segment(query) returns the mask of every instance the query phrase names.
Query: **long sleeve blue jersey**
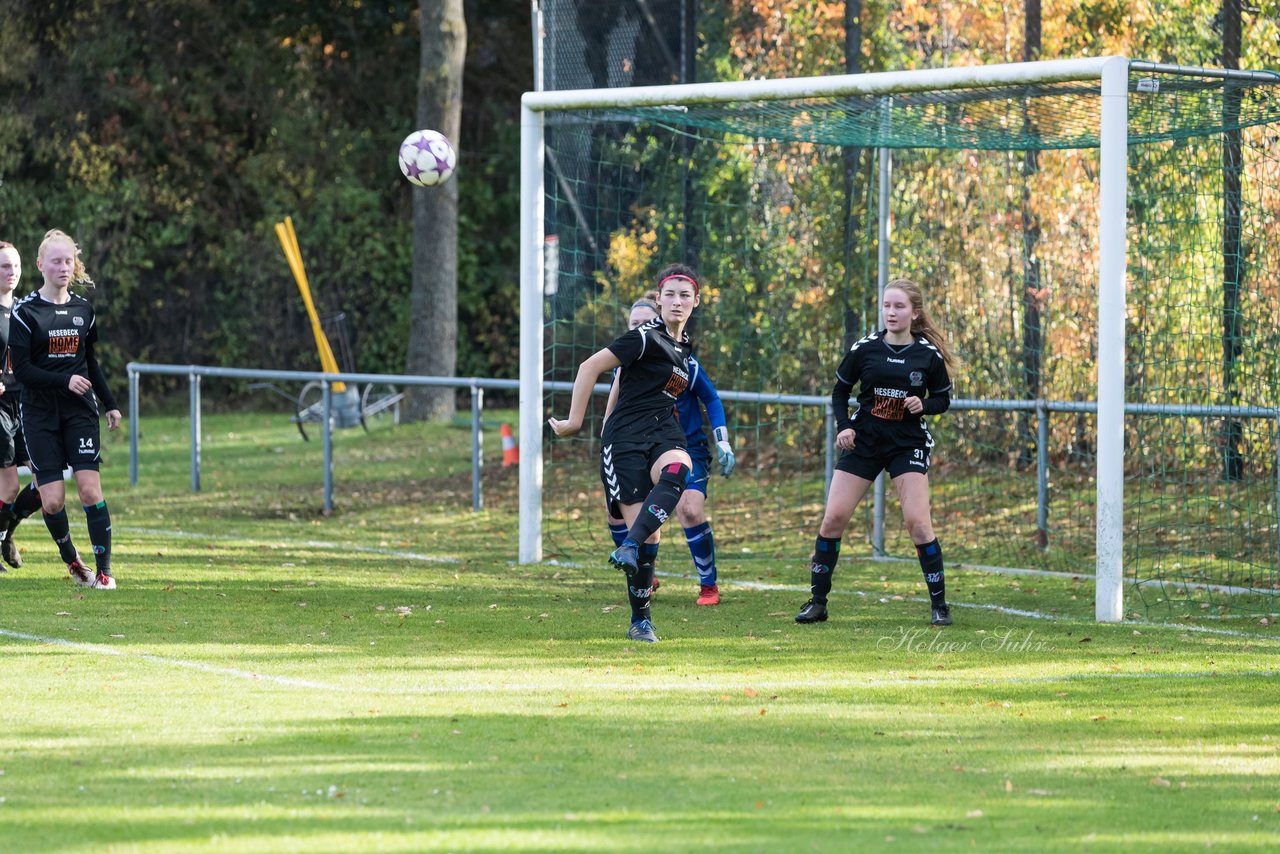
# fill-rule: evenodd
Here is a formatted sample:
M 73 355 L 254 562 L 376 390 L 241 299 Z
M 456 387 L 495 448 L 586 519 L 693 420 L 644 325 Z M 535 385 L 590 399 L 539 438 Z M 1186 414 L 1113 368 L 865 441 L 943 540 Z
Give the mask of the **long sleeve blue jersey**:
M 686 435 L 689 449 L 705 448 L 707 444 L 702 411 L 704 405 L 713 429 L 727 426 L 725 412 L 716 388 L 694 357 L 690 356 L 688 360 L 690 377 L 689 388 L 676 398 L 675 407 L 680 424 Z

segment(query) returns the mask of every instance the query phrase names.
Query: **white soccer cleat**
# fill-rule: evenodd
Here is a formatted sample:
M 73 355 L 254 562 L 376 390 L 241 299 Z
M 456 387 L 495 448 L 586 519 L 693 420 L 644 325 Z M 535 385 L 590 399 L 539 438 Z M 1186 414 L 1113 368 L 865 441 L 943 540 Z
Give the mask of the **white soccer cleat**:
M 98 572 L 90 586 L 94 589 L 114 590 L 117 586 L 116 581 L 113 576 Z
M 92 586 L 94 583 L 94 573 L 77 557 L 75 561 L 67 565 L 68 571 L 75 583 L 81 586 Z

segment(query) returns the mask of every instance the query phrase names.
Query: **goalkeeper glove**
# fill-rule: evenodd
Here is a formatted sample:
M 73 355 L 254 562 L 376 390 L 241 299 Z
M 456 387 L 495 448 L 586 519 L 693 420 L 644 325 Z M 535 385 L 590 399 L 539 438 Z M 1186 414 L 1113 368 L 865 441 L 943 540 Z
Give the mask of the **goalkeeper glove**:
M 732 473 L 736 464 L 736 459 L 732 448 L 728 441 L 728 435 L 726 427 L 718 427 L 713 430 L 713 434 L 716 441 L 717 454 L 722 476 L 728 478 Z

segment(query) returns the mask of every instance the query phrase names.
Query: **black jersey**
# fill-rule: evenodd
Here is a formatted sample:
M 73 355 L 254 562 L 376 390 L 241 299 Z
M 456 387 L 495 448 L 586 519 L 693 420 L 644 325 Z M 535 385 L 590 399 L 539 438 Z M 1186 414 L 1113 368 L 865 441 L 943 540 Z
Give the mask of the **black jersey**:
M 671 336 L 660 317 L 644 323 L 615 340 L 608 348 L 620 360 L 619 393 L 615 407 L 606 422 L 602 439 L 606 444 L 615 441 L 638 441 L 658 428 L 672 428 L 683 437 L 674 412 L 675 399 L 689 387 L 688 357 L 693 349 L 686 333 L 679 342 Z
M 913 395 L 925 401 L 926 397 L 944 395 L 950 391 L 951 383 L 942 354 L 925 337 L 919 337 L 905 345 L 893 345 L 884 340 L 885 330 L 880 330 L 861 339 L 853 345 L 839 366 L 833 403 L 840 430 L 851 426 L 856 429 L 869 423 L 900 427 L 905 431 L 919 431 L 923 414 L 913 414 L 905 409 L 905 399 Z M 847 418 L 848 392 L 855 385 L 861 386 L 858 394 L 859 410 L 851 421 Z M 843 390 L 843 401 L 838 400 Z
M 38 290 L 21 299 L 13 308 L 9 330 L 9 349 L 15 375 L 22 384 L 21 399 L 23 406 L 56 409 L 68 404 L 87 408 L 97 415 L 98 409 L 93 395 L 73 393 L 68 386 L 70 377 L 77 374 L 88 378 L 106 410 L 118 408 L 93 353 L 97 336 L 96 316 L 92 306 L 87 300 L 73 293 L 65 304 L 55 304 L 45 299 Z

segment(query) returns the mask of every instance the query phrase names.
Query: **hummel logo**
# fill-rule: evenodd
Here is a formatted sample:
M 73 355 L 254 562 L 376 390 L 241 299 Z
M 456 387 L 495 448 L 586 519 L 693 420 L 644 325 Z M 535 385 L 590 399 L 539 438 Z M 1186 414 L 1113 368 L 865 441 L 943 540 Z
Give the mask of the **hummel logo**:
M 899 364 L 905 364 L 905 359 L 899 359 L 891 357 L 888 357 L 887 360 L 888 363 Z

